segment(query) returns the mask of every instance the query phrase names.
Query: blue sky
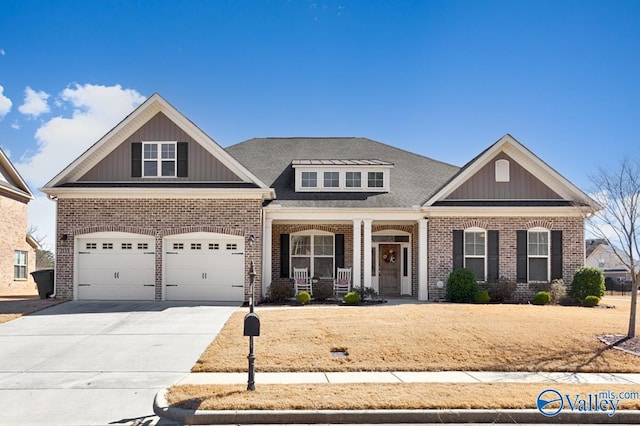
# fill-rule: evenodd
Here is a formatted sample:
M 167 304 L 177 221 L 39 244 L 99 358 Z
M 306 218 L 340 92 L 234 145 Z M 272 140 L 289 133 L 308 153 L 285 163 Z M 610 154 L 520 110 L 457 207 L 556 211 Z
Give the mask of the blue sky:
M 364 136 L 460 166 L 508 132 L 579 187 L 589 191 L 588 175 L 599 167 L 614 166 L 623 156 L 640 157 L 640 1 L 478 1 L 307 1 L 299 0 L 227 1 L 47 1 L 11 0 L 0 3 L 0 144 L 34 190 L 44 184 L 147 97 L 158 92 L 224 147 L 256 136 Z M 54 232 L 54 203 L 41 198 L 30 205 L 30 222 L 51 238 Z

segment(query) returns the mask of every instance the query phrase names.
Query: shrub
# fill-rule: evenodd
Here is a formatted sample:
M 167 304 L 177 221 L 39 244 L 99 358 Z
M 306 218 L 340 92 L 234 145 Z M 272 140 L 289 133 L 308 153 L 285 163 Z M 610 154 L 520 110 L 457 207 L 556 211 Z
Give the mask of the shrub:
M 514 293 L 517 288 L 517 284 L 514 282 L 508 280 L 504 277 L 500 277 L 498 281 L 491 281 L 486 284 L 487 290 L 489 291 L 492 301 L 499 303 L 503 303 L 511 300 Z
M 534 305 L 545 305 L 550 303 L 551 301 L 551 296 L 549 292 L 545 291 L 540 291 L 535 294 L 535 295 L 532 302 Z
M 333 297 L 333 283 L 325 281 L 313 285 L 313 295 L 315 300 L 322 301 L 329 299 Z
M 482 304 L 486 304 L 490 302 L 491 298 L 488 291 L 486 290 L 480 290 L 482 291 L 477 291 L 474 296 L 474 302 L 477 303 Z
M 551 282 L 549 293 L 551 297 L 551 302 L 554 304 L 560 304 L 562 300 L 566 297 L 566 288 L 562 279 L 556 279 Z
M 358 293 L 360 297 L 360 300 L 373 299 L 377 297 L 377 293 L 373 287 L 367 287 L 353 286 L 352 291 Z
M 353 291 L 348 293 L 343 297 L 344 302 L 348 304 L 355 304 L 359 303 L 361 299 L 359 294 L 357 292 Z
M 287 282 L 275 282 L 270 285 L 268 291 L 267 300 L 274 303 L 281 303 L 285 302 L 290 299 L 294 296 L 294 290 L 291 284 Z
M 604 278 L 602 273 L 598 268 L 592 267 L 583 267 L 578 269 L 574 275 L 570 295 L 582 303 L 583 303 L 588 296 L 595 296 L 600 299 L 605 295 L 605 291 Z
M 299 303 L 304 305 L 305 304 L 309 303 L 311 299 L 311 295 L 307 292 L 305 291 L 301 291 L 296 295 L 296 299 Z
M 477 284 L 475 274 L 470 269 L 463 268 L 451 272 L 447 281 L 447 290 L 446 288 L 447 299 L 452 302 L 472 302 L 477 289 Z
M 596 296 L 590 295 L 591 296 L 587 296 L 584 301 L 583 304 L 585 307 L 592 307 L 597 306 L 601 299 L 600 298 Z

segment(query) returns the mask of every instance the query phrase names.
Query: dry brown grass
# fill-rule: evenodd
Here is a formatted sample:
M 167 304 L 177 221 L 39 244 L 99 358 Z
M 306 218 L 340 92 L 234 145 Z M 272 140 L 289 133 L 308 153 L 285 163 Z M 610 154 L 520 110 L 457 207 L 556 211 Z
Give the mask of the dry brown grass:
M 257 308 L 261 323 L 261 336 L 256 338 L 256 370 L 263 372 L 296 371 L 431 371 L 454 370 L 491 371 L 570 371 L 593 372 L 640 372 L 640 358 L 617 350 L 608 350 L 596 337 L 605 334 L 626 334 L 629 306 L 625 299 L 606 300 L 602 303 L 616 303 L 617 309 L 521 305 L 417 304 L 391 306 L 347 307 L 330 306 L 318 307 L 309 306 L 289 308 Z M 244 310 L 234 314 L 194 367 L 193 372 L 215 371 L 230 372 L 247 371 L 248 338 L 242 336 Z M 349 355 L 347 359 L 333 359 L 329 352 L 335 348 L 347 348 Z
M 548 388 L 549 384 L 519 384 L 511 383 L 489 384 L 404 384 L 347 384 L 285 385 L 258 385 L 255 391 L 247 391 L 245 386 L 238 385 L 214 386 L 200 386 L 186 385 L 173 387 L 169 392 L 168 401 L 171 405 L 190 409 L 213 410 L 238 410 L 255 409 L 268 410 L 301 409 L 516 409 L 535 408 L 536 399 L 540 392 Z M 622 391 L 638 392 L 638 385 L 591 385 L 555 384 L 553 387 L 565 394 L 578 394 L 597 393 L 610 390 L 618 393 Z M 621 401 L 620 409 L 640 409 L 640 399 Z
M 13 320 L 20 317 L 46 308 L 58 304 L 63 301 L 54 299 L 40 300 L 37 296 L 25 297 L 20 296 L 18 297 L 0 297 L 0 324 Z

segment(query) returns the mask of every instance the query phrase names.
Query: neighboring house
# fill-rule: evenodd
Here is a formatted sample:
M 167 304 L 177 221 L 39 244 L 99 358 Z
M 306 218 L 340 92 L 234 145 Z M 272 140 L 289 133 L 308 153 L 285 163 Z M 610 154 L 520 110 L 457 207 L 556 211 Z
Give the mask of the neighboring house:
M 351 267 L 354 284 L 373 288 L 383 296 L 433 300 L 443 299 L 448 273 L 461 266 L 473 269 L 479 281 L 506 280 L 518 281 L 518 296 L 523 300 L 556 277 L 568 281 L 584 261 L 584 218 L 595 206 L 591 199 L 508 134 L 461 168 L 364 138 L 278 138 L 254 139 L 223 149 L 156 93 L 41 189 L 57 202 L 57 296 L 69 299 L 246 300 L 249 294 L 249 265 L 255 263 L 257 297 L 264 296 L 271 282 L 291 282 L 292 267 L 307 267 L 311 275 L 330 282 L 337 267 Z
M 622 262 L 611 246 L 603 239 L 588 239 L 585 243 L 586 257 L 585 266 L 594 267 L 602 270 L 606 281 L 607 277 L 615 283 L 622 284 L 631 282 L 631 274 L 626 264 Z M 629 263 L 629 258 L 621 249 L 617 249 L 618 252 L 627 263 Z
M 36 255 L 35 250 L 39 247 L 36 241 L 28 235 L 27 208 L 28 202 L 34 198 L 31 191 L 3 151 L 0 148 L 0 294 L 7 295 L 30 293 L 35 293 L 36 289 L 31 273 L 35 268 Z

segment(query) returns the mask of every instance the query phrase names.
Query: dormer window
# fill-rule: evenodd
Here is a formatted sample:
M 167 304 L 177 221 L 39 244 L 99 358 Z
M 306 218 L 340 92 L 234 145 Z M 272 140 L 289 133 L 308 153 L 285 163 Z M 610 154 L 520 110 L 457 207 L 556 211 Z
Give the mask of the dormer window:
M 383 188 L 384 186 L 384 176 L 383 172 L 368 172 L 368 187 L 371 188 Z
M 340 181 L 339 176 L 340 178 L 340 173 L 336 171 L 331 171 L 329 172 L 324 172 L 324 182 L 323 187 L 326 188 L 339 188 Z
M 361 183 L 361 172 L 352 172 L 348 171 L 346 172 L 345 173 L 345 184 L 346 188 L 361 188 L 362 184 Z
M 304 170 L 301 174 L 301 186 L 304 188 L 317 188 L 317 172 L 304 172 Z
M 293 160 L 292 165 L 295 171 L 295 187 L 297 192 L 385 192 L 389 191 L 390 168 L 394 167 L 392 163 L 376 160 Z

